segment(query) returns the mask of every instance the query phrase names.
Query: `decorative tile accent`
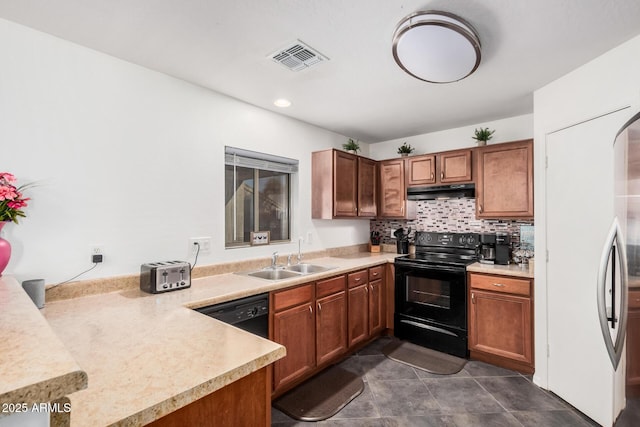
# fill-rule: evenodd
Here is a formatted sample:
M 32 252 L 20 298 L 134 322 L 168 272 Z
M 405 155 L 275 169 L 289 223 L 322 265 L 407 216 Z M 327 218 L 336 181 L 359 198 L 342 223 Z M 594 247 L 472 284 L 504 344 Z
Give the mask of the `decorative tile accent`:
M 502 231 L 510 233 L 514 243 L 519 242 L 520 225 L 533 225 L 533 221 L 505 220 L 493 220 L 477 219 L 475 215 L 476 209 L 476 199 L 449 199 L 443 200 L 416 201 L 416 220 L 371 220 L 370 225 L 370 231 L 379 231 L 382 237 L 382 243 L 395 244 L 395 239 L 391 237 L 391 231 L 401 227 L 406 230 L 411 226 L 411 235 L 415 231 L 450 232 L 460 233 L 464 232 L 487 233 Z

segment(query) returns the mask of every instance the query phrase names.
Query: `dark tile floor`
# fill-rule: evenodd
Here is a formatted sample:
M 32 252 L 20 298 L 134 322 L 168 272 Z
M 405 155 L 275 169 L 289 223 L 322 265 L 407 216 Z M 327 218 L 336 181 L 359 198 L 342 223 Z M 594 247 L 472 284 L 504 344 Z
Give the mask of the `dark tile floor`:
M 272 426 L 286 427 L 318 424 L 322 426 L 415 426 L 428 427 L 433 426 L 460 427 L 464 426 L 519 427 L 586 427 L 595 425 L 560 399 L 534 385 L 529 378 L 518 373 L 480 362 L 469 361 L 459 374 L 445 376 L 431 374 L 388 359 L 382 354 L 381 349 L 389 342 L 389 338 L 381 338 L 339 364 L 342 368 L 361 375 L 365 383 L 365 391 L 330 419 L 317 423 L 300 422 L 290 418 L 276 409 L 272 409 Z

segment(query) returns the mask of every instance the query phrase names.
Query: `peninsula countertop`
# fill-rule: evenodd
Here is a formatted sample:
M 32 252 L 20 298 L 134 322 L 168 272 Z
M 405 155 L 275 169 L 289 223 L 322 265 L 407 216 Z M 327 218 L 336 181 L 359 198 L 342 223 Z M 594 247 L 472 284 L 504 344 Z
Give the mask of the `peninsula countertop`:
M 340 258 L 329 257 L 314 259 L 312 263 L 332 267 L 329 271 L 278 281 L 270 281 L 231 273 L 193 279 L 191 288 L 163 294 L 152 295 L 133 289 L 50 302 L 41 311 L 68 351 L 88 375 L 89 383 L 87 389 L 71 394 L 71 426 L 100 425 L 143 425 L 176 410 L 284 357 L 285 347 L 233 327 L 189 309 L 226 301 L 292 286 L 366 267 L 383 264 L 395 258 L 395 254 L 377 254 L 361 253 Z
M 0 348 L 0 403 L 4 409 L 6 404 L 29 405 L 50 402 L 87 387 L 87 375 L 80 367 L 71 354 L 55 333 L 17 281 L 13 278 L 2 276 L 0 280 L 0 334 L 2 341 Z M 2 410 L 0 417 L 11 412 Z

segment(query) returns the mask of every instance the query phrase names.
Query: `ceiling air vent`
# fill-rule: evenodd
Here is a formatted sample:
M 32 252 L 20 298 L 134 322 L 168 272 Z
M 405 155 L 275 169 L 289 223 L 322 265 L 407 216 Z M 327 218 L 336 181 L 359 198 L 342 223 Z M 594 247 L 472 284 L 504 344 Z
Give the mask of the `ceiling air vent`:
M 272 60 L 283 65 L 284 66 L 293 71 L 299 71 L 329 59 L 315 50 L 298 40 L 292 44 L 269 55 Z

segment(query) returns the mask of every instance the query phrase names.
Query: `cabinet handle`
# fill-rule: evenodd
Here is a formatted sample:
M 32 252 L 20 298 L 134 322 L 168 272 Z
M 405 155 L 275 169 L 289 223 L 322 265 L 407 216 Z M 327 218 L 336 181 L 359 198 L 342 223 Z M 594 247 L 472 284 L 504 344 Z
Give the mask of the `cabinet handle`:
M 493 283 L 494 286 L 499 287 L 505 287 L 506 285 L 499 283 Z
M 404 214 L 404 206 L 401 206 L 401 214 Z
M 482 213 L 483 211 L 483 209 L 482 204 L 479 204 L 479 212 Z
M 445 179 L 444 178 L 444 172 L 441 172 L 441 180 Z
M 369 287 L 367 286 L 365 286 L 365 292 L 369 293 L 367 292 L 369 292 Z
M 433 180 L 434 178 L 434 174 L 435 173 L 431 172 L 430 179 Z
M 313 310 L 311 305 L 310 304 L 309 309 L 311 314 L 313 314 Z
M 321 310 L 321 303 L 318 303 L 318 314 L 320 314 Z
M 473 292 L 471 295 L 472 304 L 475 304 L 475 295 Z
M 355 209 L 354 207 L 354 212 L 357 213 L 357 209 L 358 211 L 357 206 Z
M 362 279 L 360 277 L 356 277 L 355 280 L 357 282 L 358 282 Z

